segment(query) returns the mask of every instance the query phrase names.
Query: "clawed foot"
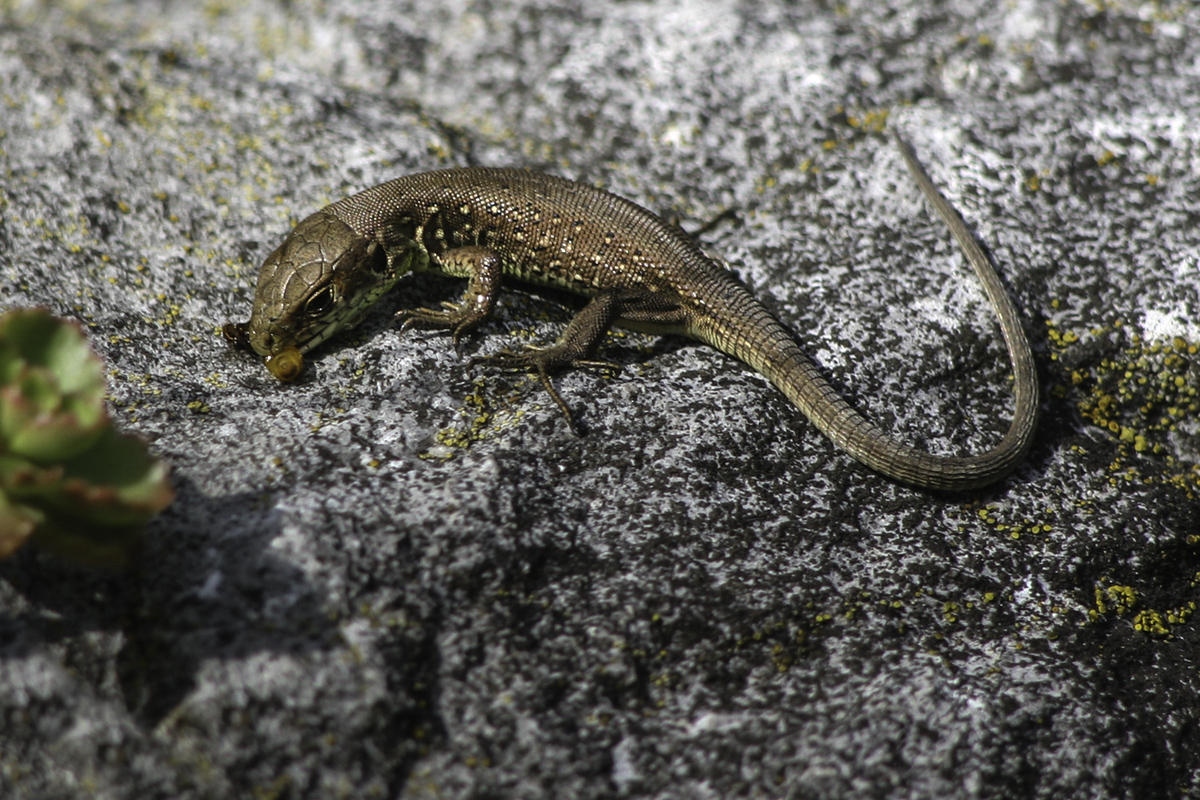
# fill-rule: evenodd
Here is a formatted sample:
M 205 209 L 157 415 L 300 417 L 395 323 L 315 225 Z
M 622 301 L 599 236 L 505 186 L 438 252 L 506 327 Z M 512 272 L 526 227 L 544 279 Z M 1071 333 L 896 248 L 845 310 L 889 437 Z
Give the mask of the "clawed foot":
M 486 312 L 478 311 L 464 303 L 445 301 L 441 304 L 444 310 L 422 308 L 402 310 L 396 313 L 394 320 L 400 323 L 401 333 L 415 327 L 448 330 L 451 334 L 455 350 L 461 356 L 461 341 L 463 336 L 483 321 L 487 316 Z
M 536 372 L 542 385 L 565 416 L 569 427 L 574 435 L 580 435 L 572 413 L 553 385 L 549 374 L 567 367 L 601 369 L 616 371 L 623 369 L 622 365 L 609 361 L 576 357 L 575 348 L 562 344 L 549 347 L 530 346 L 525 353 L 501 352 L 494 355 L 472 358 L 468 363 L 469 368 L 477 365 L 509 371 L 523 371 Z

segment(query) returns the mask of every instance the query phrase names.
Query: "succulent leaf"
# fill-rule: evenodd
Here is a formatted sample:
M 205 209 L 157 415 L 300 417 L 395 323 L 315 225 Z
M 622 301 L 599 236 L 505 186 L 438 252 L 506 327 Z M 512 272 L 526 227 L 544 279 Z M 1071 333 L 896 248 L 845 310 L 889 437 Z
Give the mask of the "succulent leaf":
M 126 567 L 140 540 L 143 524 L 173 500 L 166 464 L 150 456 L 140 439 L 119 433 L 112 425 L 105 410 L 103 364 L 90 350 L 80 328 L 39 310 L 19 310 L 0 315 L 0 560 L 13 552 L 26 540 L 76 562 L 107 567 Z
M 108 423 L 104 402 L 103 364 L 91 352 L 86 339 L 78 326 L 60 321 L 41 310 L 19 310 L 0 315 L 0 376 L 5 380 L 0 387 L 0 451 L 6 450 L 45 462 L 71 458 L 90 447 Z
M 10 555 L 28 539 L 41 520 L 40 516 L 35 510 L 23 505 L 12 502 L 0 491 L 0 561 Z

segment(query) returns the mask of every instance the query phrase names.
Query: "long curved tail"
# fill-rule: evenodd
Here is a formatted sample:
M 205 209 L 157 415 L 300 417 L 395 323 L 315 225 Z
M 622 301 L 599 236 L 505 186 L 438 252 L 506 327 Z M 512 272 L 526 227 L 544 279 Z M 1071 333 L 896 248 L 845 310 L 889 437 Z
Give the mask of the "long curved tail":
M 737 320 L 736 327 L 711 318 L 696 326 L 693 335 L 742 360 L 767 377 L 834 443 L 867 466 L 902 482 L 933 489 L 960 490 L 991 484 L 1009 473 L 1023 458 L 1031 443 L 1038 412 L 1038 382 L 1030 348 L 1013 305 L 991 265 L 960 216 L 933 185 L 909 145 L 896 134 L 896 140 L 910 170 L 929 202 L 945 221 L 978 276 L 999 319 L 1014 370 L 1015 412 L 1007 434 L 995 448 L 981 455 L 962 457 L 932 455 L 909 446 L 883 431 L 847 404 L 796 344 L 790 333 L 747 293 L 734 294 L 728 319 Z

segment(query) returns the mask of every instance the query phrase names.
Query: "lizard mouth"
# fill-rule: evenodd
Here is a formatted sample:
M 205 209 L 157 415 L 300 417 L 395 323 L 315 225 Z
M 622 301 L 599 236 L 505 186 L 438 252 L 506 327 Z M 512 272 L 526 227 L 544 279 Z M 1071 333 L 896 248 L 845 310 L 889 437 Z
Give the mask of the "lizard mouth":
M 275 378 L 283 382 L 291 382 L 299 376 L 303 368 L 304 361 L 303 354 L 325 341 L 346 326 L 341 314 L 331 313 L 311 327 L 307 334 L 300 339 L 279 334 L 267 337 L 268 352 L 264 362 L 267 369 Z
M 289 346 L 271 353 L 265 360 L 265 364 L 270 373 L 277 379 L 283 382 L 290 382 L 299 376 L 303 366 L 303 357 L 300 350 L 294 346 Z M 249 335 L 250 322 L 236 323 L 231 322 L 225 325 L 222 330 L 224 337 L 236 347 L 252 351 L 255 349 Z
M 303 367 L 303 357 L 299 349 L 293 346 L 272 354 L 266 358 L 265 365 L 270 373 L 277 379 L 283 382 L 289 382 L 298 377 Z

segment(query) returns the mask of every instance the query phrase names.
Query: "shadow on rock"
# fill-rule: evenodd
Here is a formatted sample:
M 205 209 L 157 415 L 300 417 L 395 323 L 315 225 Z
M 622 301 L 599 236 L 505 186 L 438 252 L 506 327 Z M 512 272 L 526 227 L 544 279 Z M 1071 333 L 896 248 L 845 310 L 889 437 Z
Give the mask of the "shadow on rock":
M 301 571 L 266 552 L 280 532 L 278 517 L 256 510 L 261 498 L 246 493 L 220 498 L 204 497 L 188 480 L 177 481 L 177 501 L 149 525 L 137 567 L 124 573 L 94 572 L 74 567 L 31 549 L 0 566 L 0 576 L 23 600 L 24 609 L 0 619 L 0 652 L 16 658 L 47 647 L 63 648 L 64 664 L 102 696 L 120 694 L 129 713 L 151 728 L 195 687 L 195 670 L 202 659 L 241 658 L 258 651 L 296 653 L 329 647 L 336 641 L 337 629 L 323 612 L 318 597 Z M 113 679 L 113 643 L 101 644 L 106 634 L 121 632 Z M 196 530 L 213 533 L 209 538 L 193 535 Z

